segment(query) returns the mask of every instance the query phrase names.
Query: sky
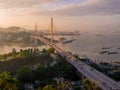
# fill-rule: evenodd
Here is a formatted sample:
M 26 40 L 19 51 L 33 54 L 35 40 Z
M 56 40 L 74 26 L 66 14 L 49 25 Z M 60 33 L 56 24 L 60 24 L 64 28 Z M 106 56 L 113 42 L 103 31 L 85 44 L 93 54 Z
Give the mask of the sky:
M 102 31 L 106 30 L 111 31 L 116 30 L 120 30 L 120 0 L 0 0 L 0 27 L 17 26 L 23 27 L 31 29 L 34 29 L 34 23 L 38 23 L 38 26 L 39 30 L 45 30 L 49 29 L 50 25 L 50 18 L 53 17 L 54 19 L 54 25 L 55 29 L 59 31 L 59 30 L 63 31 L 64 30 L 68 30 L 70 31 L 75 30 L 86 31 L 90 31 L 90 32 L 94 30 L 97 31 Z

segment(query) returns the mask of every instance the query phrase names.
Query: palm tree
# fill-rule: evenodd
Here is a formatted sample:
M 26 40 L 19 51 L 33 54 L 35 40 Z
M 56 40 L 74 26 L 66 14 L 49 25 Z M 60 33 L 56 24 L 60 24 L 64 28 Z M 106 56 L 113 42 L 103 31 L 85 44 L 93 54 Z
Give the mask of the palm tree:
M 71 82 L 70 81 L 60 80 L 62 81 L 57 80 L 56 89 L 59 90 L 69 90 L 69 87 Z

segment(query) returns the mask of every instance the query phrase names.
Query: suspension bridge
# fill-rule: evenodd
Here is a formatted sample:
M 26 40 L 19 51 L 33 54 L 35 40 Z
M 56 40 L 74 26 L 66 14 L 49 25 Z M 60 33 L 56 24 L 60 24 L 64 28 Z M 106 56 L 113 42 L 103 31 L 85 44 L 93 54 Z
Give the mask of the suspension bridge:
M 34 36 L 35 39 L 38 40 L 39 40 L 44 43 L 44 44 L 54 48 L 61 56 L 66 56 L 66 60 L 74 66 L 77 70 L 79 72 L 84 76 L 91 80 L 95 83 L 103 90 L 120 90 L 120 84 L 119 84 L 115 81 L 110 78 L 104 74 L 91 67 L 83 62 L 74 57 L 74 55 L 73 55 L 61 47 L 60 47 L 53 43 L 53 28 L 54 30 L 53 25 L 53 18 L 51 18 L 51 31 L 50 29 L 51 33 L 51 39 L 50 41 L 48 40 L 44 37 L 37 34 L 37 23 L 35 27 L 36 31 L 35 35 Z M 37 42 L 36 40 L 36 45 L 37 43 Z

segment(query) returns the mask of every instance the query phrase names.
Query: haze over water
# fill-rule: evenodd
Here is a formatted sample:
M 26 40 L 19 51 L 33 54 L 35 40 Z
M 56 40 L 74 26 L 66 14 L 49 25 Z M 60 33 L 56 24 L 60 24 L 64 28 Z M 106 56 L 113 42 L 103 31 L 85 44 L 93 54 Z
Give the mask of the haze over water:
M 91 33 L 85 33 L 81 34 L 78 38 L 77 36 L 77 40 L 72 43 L 70 43 L 68 44 L 72 52 L 80 55 L 85 55 L 89 57 L 94 60 L 105 61 L 109 62 L 114 61 L 112 62 L 117 61 L 119 61 L 120 63 L 120 49 L 118 49 L 120 46 L 120 33 L 116 32 L 105 32 L 101 34 Z M 105 54 L 100 54 L 101 51 L 106 51 L 104 50 L 112 52 L 118 52 L 118 54 L 109 54 L 111 55 Z M 101 49 L 104 47 L 107 48 L 111 48 L 109 49 L 103 49 L 105 50 Z
M 76 40 L 70 43 L 67 43 L 65 48 L 70 50 L 73 54 L 77 54 L 81 56 L 81 55 L 85 55 L 94 60 L 99 61 L 105 61 L 110 62 L 119 61 L 120 63 L 120 49 L 117 48 L 120 48 L 120 35 L 119 31 L 114 31 L 112 32 L 96 32 L 98 33 L 92 32 L 85 32 L 80 34 L 80 36 L 54 36 L 55 39 L 59 39 L 60 37 L 64 37 L 68 39 L 74 39 L 72 38 L 76 39 Z M 0 52 L 1 54 L 11 52 L 12 48 L 16 48 L 17 52 L 18 51 L 21 49 L 31 48 L 29 47 L 24 47 L 16 46 L 12 45 L 14 46 L 0 46 Z M 112 52 L 118 52 L 118 54 L 109 54 L 111 55 L 105 54 L 100 54 L 101 51 L 106 51 L 104 50 Z M 46 48 L 46 46 L 40 46 L 38 47 L 41 51 L 44 48 Z M 101 49 L 104 47 L 105 48 L 111 48 L 109 49 L 104 49 L 106 50 Z

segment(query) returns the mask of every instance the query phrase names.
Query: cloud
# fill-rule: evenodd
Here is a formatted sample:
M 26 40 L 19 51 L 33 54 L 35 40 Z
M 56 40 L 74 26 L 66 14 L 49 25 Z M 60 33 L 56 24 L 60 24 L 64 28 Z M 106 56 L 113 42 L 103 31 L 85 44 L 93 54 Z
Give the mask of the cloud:
M 51 15 L 59 15 L 74 16 L 89 15 L 119 15 L 120 13 L 120 0 L 108 0 L 110 1 L 106 0 L 88 0 L 85 2 L 74 5 L 70 5 L 63 7 L 61 7 L 57 9 L 46 11 L 40 11 L 36 12 L 36 14 Z
M 59 1 L 61 0 L 0 0 L 0 8 L 4 9 L 17 8 L 28 8 L 33 7 L 40 6 L 44 4 L 49 4 L 54 3 Z
M 42 11 L 42 7 L 45 5 L 49 5 L 48 6 L 58 2 L 62 1 L 64 0 L 0 0 L 0 12 L 2 12 L 2 14 L 7 15 L 16 15 L 14 16 L 28 15 L 32 13 L 32 12 L 41 11 Z
M 5 8 L 7 13 L 7 10 L 11 11 L 11 13 L 15 13 L 17 14 L 21 13 L 24 14 L 28 13 L 38 15 L 50 15 L 54 16 L 55 15 L 72 16 L 76 16 L 91 15 L 120 15 L 120 0 L 0 0 L 0 9 L 4 9 L 5 11 Z

